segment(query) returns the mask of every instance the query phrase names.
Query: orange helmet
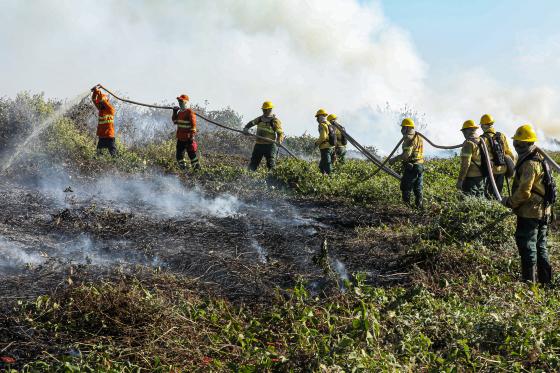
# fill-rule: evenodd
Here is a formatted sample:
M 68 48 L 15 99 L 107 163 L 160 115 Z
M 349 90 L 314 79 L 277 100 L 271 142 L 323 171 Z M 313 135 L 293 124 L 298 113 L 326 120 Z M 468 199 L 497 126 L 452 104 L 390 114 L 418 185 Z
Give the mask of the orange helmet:
M 177 100 L 184 101 L 189 101 L 189 96 L 185 94 L 183 94 L 179 96 L 178 95 Z

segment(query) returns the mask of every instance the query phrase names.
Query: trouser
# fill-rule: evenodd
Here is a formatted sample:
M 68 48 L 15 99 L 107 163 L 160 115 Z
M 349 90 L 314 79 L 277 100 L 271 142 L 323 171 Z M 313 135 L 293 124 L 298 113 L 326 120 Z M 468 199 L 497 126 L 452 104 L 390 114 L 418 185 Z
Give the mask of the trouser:
M 193 169 L 200 169 L 200 165 L 199 160 L 197 153 L 198 146 L 197 142 L 193 139 L 189 140 L 177 140 L 176 149 L 176 159 L 179 166 L 183 170 L 187 168 L 187 163 L 184 157 L 186 151 L 189 158 Z
M 342 164 L 344 164 L 346 155 L 346 147 L 344 146 L 340 146 L 335 148 L 336 162 Z
M 537 219 L 518 217 L 515 235 L 516 242 L 521 259 L 522 277 L 524 281 L 528 281 L 535 282 L 536 278 L 542 284 L 550 283 L 552 279 L 552 268 L 549 261 L 547 246 L 548 225 L 544 220 Z M 536 274 L 535 271 L 535 264 L 536 266 Z
M 276 157 L 277 145 L 272 143 L 273 144 L 255 144 L 251 157 L 249 168 L 250 170 L 255 171 L 257 170 L 263 157 L 265 157 L 266 161 L 267 168 L 270 170 L 274 168 L 276 161 Z
M 333 148 L 328 148 L 324 149 L 320 149 L 321 158 L 320 160 L 319 167 L 320 171 L 324 174 L 330 174 L 332 171 L 332 158 L 334 150 Z
M 481 176 L 479 177 L 466 177 L 463 182 L 462 189 L 463 193 L 469 196 L 480 197 L 484 197 L 486 190 L 486 182 L 485 184 L 486 178 Z
M 414 191 L 415 199 L 415 203 L 416 207 L 421 208 L 423 204 L 423 180 L 424 166 L 421 164 L 404 163 L 404 168 L 403 175 L 401 179 L 400 188 L 401 189 L 403 202 L 410 206 L 411 202 L 411 195 Z
M 101 155 L 102 153 L 102 149 L 107 148 L 111 156 L 114 157 L 117 155 L 117 151 L 115 142 L 115 138 L 99 138 L 96 150 L 97 155 Z
M 505 173 L 501 173 L 503 174 L 494 174 L 494 179 L 498 190 L 501 196 L 503 193 L 503 189 L 505 181 Z M 488 178 L 487 177 L 486 184 L 486 194 L 488 198 L 492 198 L 493 194 L 493 190 L 490 179 Z

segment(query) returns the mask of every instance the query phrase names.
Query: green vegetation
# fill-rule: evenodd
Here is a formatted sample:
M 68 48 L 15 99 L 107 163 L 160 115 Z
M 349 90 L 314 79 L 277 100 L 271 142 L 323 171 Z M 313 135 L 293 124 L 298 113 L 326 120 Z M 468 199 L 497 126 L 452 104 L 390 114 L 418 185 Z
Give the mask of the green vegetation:
M 426 173 L 427 209 L 422 213 L 401 208 L 398 182 L 383 174 L 370 178 L 376 167 L 364 161 L 352 160 L 336 168 L 331 178 L 321 175 L 315 162 L 283 158 L 269 176 L 262 167 L 256 174 L 245 171 L 246 159 L 217 152 L 218 148 L 229 150 L 228 139 L 238 136 L 220 132 L 207 135 L 201 142 L 204 170 L 189 175 L 190 180 L 215 191 L 228 185 L 241 184 L 246 192 L 268 190 L 323 201 L 370 206 L 405 216 L 376 226 L 356 226 L 354 239 L 365 240 L 374 246 L 381 238 L 403 244 L 402 266 L 409 274 L 408 281 L 386 285 L 365 283 L 363 274 L 355 273 L 346 284 L 346 291 L 331 295 L 311 296 L 303 282 L 264 303 L 249 305 L 231 302 L 200 289 L 193 279 L 155 272 L 143 277 L 120 276 L 110 280 L 71 285 L 64 291 L 40 296 L 35 302 L 18 304 L 9 319 L 58 340 L 69 351 L 81 352 L 42 356 L 24 367 L 24 371 L 94 372 L 148 371 L 153 372 L 234 370 L 240 372 L 285 371 L 549 371 L 560 370 L 560 290 L 518 282 L 519 262 L 512 236 L 515 221 L 498 203 L 460 197 L 454 189 L 457 158 L 429 160 Z M 40 146 L 36 160 L 66 162 L 81 170 L 130 173 L 152 171 L 178 173 L 174 160 L 174 141 L 167 138 L 144 146 L 119 144 L 119 158 L 95 157 L 93 132 L 71 118 L 66 117 L 56 122 Z M 557 225 L 550 240 L 552 265 L 559 269 Z M 306 136 L 288 141 L 298 152 L 312 155 Z M 0 107 L 1 129 L 5 130 L 13 102 L 2 101 Z M 48 112 L 40 98 L 25 96 L 38 107 Z M 237 146 L 247 139 L 233 139 Z

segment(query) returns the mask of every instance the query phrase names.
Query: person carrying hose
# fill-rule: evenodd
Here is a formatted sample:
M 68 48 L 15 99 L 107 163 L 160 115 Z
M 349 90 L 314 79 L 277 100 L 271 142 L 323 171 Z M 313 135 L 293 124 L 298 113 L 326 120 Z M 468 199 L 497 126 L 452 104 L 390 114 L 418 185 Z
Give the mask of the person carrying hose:
M 484 197 L 486 189 L 486 175 L 482 151 L 480 147 L 482 141 L 476 133 L 478 127 L 473 120 L 468 120 L 464 122 L 461 130 L 465 139 L 461 151 L 461 164 L 456 187 L 466 195 L 478 197 Z
M 335 127 L 336 137 L 336 144 L 334 152 L 334 162 L 332 163 L 337 163 L 344 164 L 346 159 L 346 150 L 347 140 L 345 136 L 340 129 Z M 338 123 L 337 114 L 330 114 L 327 118 L 328 123 L 336 124 L 342 128 L 342 130 L 346 130 Z
M 98 125 L 96 134 L 99 138 L 96 150 L 97 155 L 101 155 L 104 148 L 107 148 L 111 156 L 114 157 L 117 155 L 117 151 L 115 141 L 114 119 L 115 109 L 109 101 L 108 96 L 102 93 L 99 85 L 97 85 L 91 89 L 92 93 L 92 100 L 98 111 Z
M 554 184 L 550 170 L 543 157 L 536 149 L 535 143 L 537 139 L 536 133 L 530 125 L 526 124 L 518 128 L 513 138 L 513 145 L 519 157 L 516 164 L 511 197 L 505 197 L 501 200 L 503 205 L 512 209 L 517 217 L 517 222 L 515 236 L 516 242 L 521 259 L 522 277 L 524 281 L 537 282 L 548 284 L 552 279 L 552 268 L 549 260 L 547 246 L 548 225 L 551 221 L 552 207 L 549 203 L 553 190 L 546 186 Z
M 201 167 L 197 153 L 198 145 L 195 139 L 196 129 L 196 114 L 190 107 L 190 103 L 189 98 L 185 93 L 177 97 L 179 107 L 173 107 L 172 121 L 177 127 L 176 136 L 177 140 L 176 149 L 176 160 L 181 170 L 185 170 L 187 166 L 185 158 L 185 152 L 187 153 L 193 169 L 198 171 Z
M 265 157 L 268 170 L 275 168 L 277 148 L 276 142 L 282 143 L 284 139 L 284 135 L 281 122 L 272 112 L 274 107 L 273 103 L 269 101 L 265 101 L 261 107 L 263 115 L 256 118 L 245 125 L 243 132 L 248 133 L 249 129 L 257 125 L 257 130 L 256 135 L 260 137 L 256 139 L 249 166 L 249 170 L 256 171 L 263 157 Z
M 321 156 L 319 167 L 320 171 L 325 175 L 329 175 L 332 171 L 332 166 L 334 151 L 336 144 L 336 136 L 334 127 L 327 121 L 328 113 L 323 109 L 319 109 L 315 115 L 318 125 L 319 138 L 316 140 L 315 145 L 319 147 Z
M 505 180 L 508 169 L 506 156 L 510 158 L 512 162 L 515 158 L 504 133 L 497 132 L 494 128 L 494 120 L 490 114 L 484 114 L 481 118 L 480 125 L 484 133 L 482 136 L 486 143 L 490 159 L 492 163 L 492 170 L 498 191 L 502 194 Z M 486 194 L 489 196 L 492 195 L 490 182 L 487 182 L 487 190 Z
M 413 119 L 409 118 L 403 118 L 401 125 L 401 132 L 404 138 L 402 145 L 402 153 L 390 159 L 388 163 L 392 164 L 399 160 L 403 163 L 403 175 L 401 179 L 400 190 L 401 188 L 403 202 L 410 206 L 411 204 L 411 195 L 414 191 L 415 199 L 415 206 L 420 209 L 423 207 L 423 179 L 424 167 L 423 144 L 423 139 L 416 133 Z

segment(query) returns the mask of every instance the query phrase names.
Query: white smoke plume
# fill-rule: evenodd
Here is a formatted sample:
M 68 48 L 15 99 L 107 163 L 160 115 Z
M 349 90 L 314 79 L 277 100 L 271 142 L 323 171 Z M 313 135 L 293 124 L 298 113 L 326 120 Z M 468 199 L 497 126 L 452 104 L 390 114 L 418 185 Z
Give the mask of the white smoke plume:
M 80 203 L 86 203 L 93 200 L 105 203 L 113 208 L 118 208 L 124 211 L 131 211 L 142 210 L 163 218 L 174 218 L 191 216 L 224 218 L 236 215 L 242 203 L 234 195 L 224 194 L 213 197 L 208 197 L 199 189 L 190 189 L 181 184 L 177 177 L 156 175 L 121 177 L 117 175 L 106 176 L 90 182 L 75 179 L 61 170 L 42 170 L 37 180 L 32 181 L 32 187 L 38 187 L 41 192 L 50 197 L 57 203 L 58 207 L 65 207 L 75 202 Z
M 388 151 L 399 136 L 398 124 L 377 109 L 388 103 L 397 109 L 408 105 L 425 114 L 426 132 L 440 142 L 456 144 L 462 140 L 458 128 L 465 119 L 479 119 L 484 112 L 491 112 L 496 118 L 501 130 L 509 134 L 522 122 L 530 121 L 547 136 L 559 136 L 560 94 L 548 85 L 536 83 L 527 88 L 503 84 L 487 74 L 481 65 L 456 76 L 438 76 L 437 72 L 429 72 L 438 79 L 428 79 L 428 66 L 418 54 L 406 30 L 396 27 L 384 16 L 380 3 L 354 0 L 267 0 L 259 1 L 227 0 L 216 1 L 82 0 L 34 1 L 0 0 L 0 49 L 9 57 L 0 60 L 4 81 L 0 87 L 0 94 L 13 95 L 20 90 L 45 91 L 50 96 L 69 97 L 98 82 L 135 98 L 149 102 L 172 101 L 179 93 L 188 93 L 199 104 L 209 99 L 211 108 L 232 107 L 249 119 L 259 114 L 261 101 L 271 99 L 288 133 L 299 135 L 305 131 L 314 134 L 316 130 L 313 114 L 320 107 L 342 114 L 340 119 L 359 140 Z

